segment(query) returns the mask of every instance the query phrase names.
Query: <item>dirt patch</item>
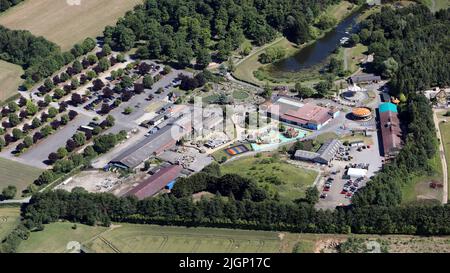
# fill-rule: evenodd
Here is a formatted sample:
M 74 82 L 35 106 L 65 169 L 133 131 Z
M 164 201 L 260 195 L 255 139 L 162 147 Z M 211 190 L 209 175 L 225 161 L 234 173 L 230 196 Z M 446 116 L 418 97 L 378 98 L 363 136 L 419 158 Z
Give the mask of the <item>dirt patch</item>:
M 63 189 L 69 191 L 76 187 L 81 187 L 85 189 L 90 192 L 108 192 L 110 191 L 122 183 L 121 179 L 120 179 L 118 174 L 112 172 L 108 172 L 100 171 L 94 170 L 96 171 L 86 171 L 79 174 L 65 181 L 56 188 L 59 189 Z
M 314 249 L 314 253 L 335 253 L 337 252 L 337 248 L 339 245 L 340 244 L 345 241 L 345 239 L 329 238 L 328 239 L 320 240 L 318 240 L 315 244 Z

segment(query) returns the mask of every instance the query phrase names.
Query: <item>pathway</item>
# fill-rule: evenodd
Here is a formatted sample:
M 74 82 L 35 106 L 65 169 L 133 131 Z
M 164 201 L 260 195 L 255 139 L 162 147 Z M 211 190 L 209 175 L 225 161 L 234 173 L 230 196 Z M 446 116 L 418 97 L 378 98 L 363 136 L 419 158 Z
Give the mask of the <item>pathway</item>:
M 442 203 L 445 204 L 448 202 L 448 172 L 447 165 L 443 143 L 443 138 L 440 129 L 439 124 L 439 120 L 437 116 L 437 114 L 438 110 L 434 109 L 433 112 L 433 117 L 436 129 L 437 136 L 440 141 L 439 142 L 439 154 L 441 159 L 443 174 L 443 192 Z

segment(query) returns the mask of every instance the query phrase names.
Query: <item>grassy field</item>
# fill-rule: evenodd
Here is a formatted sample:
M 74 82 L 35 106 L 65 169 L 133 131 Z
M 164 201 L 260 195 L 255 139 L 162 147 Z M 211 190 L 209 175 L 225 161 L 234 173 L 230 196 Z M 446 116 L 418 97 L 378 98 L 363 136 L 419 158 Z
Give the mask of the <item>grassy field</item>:
M 235 90 L 234 92 L 233 90 L 233 95 L 232 95 L 234 99 L 239 100 L 244 100 L 248 98 L 249 96 L 249 95 L 246 91 L 242 90 Z
M 19 224 L 20 220 L 20 208 L 18 207 L 0 207 L 0 241 L 1 241 Z
M 362 58 L 364 58 L 364 52 L 368 51 L 367 50 L 367 46 L 361 44 L 357 44 L 357 45 L 351 48 L 345 49 L 343 50 L 346 50 L 346 54 L 343 55 L 347 58 L 347 65 L 348 65 L 347 69 L 353 73 L 354 72 L 359 68 L 358 64 L 360 63 Z
M 44 231 L 33 232 L 27 241 L 23 241 L 19 248 L 18 252 L 25 253 L 47 252 L 45 253 L 65 252 L 67 243 L 71 241 L 80 242 L 88 251 L 102 253 L 126 252 L 157 253 L 177 252 L 182 253 L 209 253 L 213 252 L 228 253 L 243 253 L 247 252 L 256 253 L 283 253 L 298 252 L 302 253 L 323 252 L 334 252 L 338 250 L 329 246 L 344 242 L 350 237 L 362 238 L 364 243 L 376 240 L 387 246 L 388 252 L 423 252 L 427 253 L 440 252 L 450 252 L 450 237 L 446 236 L 438 237 L 428 237 L 393 235 L 380 236 L 376 235 L 347 235 L 325 234 L 298 234 L 283 232 L 252 231 L 242 230 L 211 228 L 195 228 L 160 226 L 152 225 L 122 224 L 115 225 L 111 228 L 94 227 L 77 224 L 77 229 L 72 229 L 73 224 L 66 222 L 61 222 L 45 225 Z
M 450 175 L 450 123 L 448 122 L 442 122 L 439 124 L 441 135 L 442 133 L 442 137 L 441 141 L 443 141 L 444 148 L 446 161 L 447 163 L 447 170 Z M 449 192 L 449 198 L 450 196 L 450 190 Z
M 74 224 L 67 222 L 61 222 L 45 225 L 44 231 L 40 232 L 33 232 L 28 240 L 22 242 L 18 250 L 19 253 L 58 253 L 65 252 L 67 244 L 71 241 L 77 241 L 75 242 L 85 243 L 108 229 L 105 227 L 95 227 L 78 224 L 76 229 L 73 229 Z
M 311 186 L 317 176 L 317 172 L 310 170 L 300 168 L 285 162 L 282 159 L 272 158 L 268 155 L 264 154 L 259 157 L 248 157 L 235 160 L 221 166 L 222 174 L 235 173 L 253 180 L 273 194 L 277 191 L 281 199 L 288 200 L 295 200 L 304 197 L 304 193 L 307 187 Z
M 0 60 L 0 102 L 1 102 L 12 96 L 16 94 L 19 86 L 23 81 L 20 76 L 23 74 L 23 70 L 20 66 L 16 65 Z
M 429 161 L 434 171 L 434 175 L 429 176 L 423 175 L 425 176 L 414 177 L 412 181 L 402 187 L 402 203 L 407 204 L 417 202 L 428 202 L 433 201 L 441 202 L 442 198 L 442 190 L 438 189 L 433 189 L 429 187 L 429 183 L 433 181 L 440 183 L 442 183 L 442 172 L 441 161 L 437 152 L 435 158 Z
M 17 187 L 17 193 L 16 197 L 20 197 L 22 191 L 29 185 L 41 174 L 43 170 L 32 167 L 13 161 L 1 158 L 0 159 L 0 190 L 8 186 L 9 185 L 13 185 Z
M 130 10 L 136 5 L 143 2 L 142 0 L 81 0 L 81 5 L 68 5 L 68 1 L 58 0 L 28 0 L 14 7 L 3 13 L 0 17 L 0 24 L 12 29 L 25 29 L 31 31 L 34 35 L 42 36 L 60 45 L 63 50 L 68 50 L 76 43 L 81 41 L 87 37 L 95 37 L 102 33 L 106 25 L 114 25 L 118 18 L 124 15 L 126 11 Z

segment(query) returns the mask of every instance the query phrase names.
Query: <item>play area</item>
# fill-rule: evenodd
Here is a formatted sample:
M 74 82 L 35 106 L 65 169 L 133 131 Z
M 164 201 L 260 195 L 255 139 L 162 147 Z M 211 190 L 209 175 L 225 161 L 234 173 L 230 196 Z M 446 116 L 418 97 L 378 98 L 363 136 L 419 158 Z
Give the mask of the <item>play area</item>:
M 279 132 L 278 127 L 271 127 L 256 132 L 252 135 L 249 135 L 249 139 L 252 147 L 254 151 L 258 151 L 270 149 L 275 147 L 278 145 L 298 140 L 303 138 L 308 135 L 308 131 L 296 128 L 287 128 L 285 132 Z
M 249 149 L 243 145 L 239 145 L 237 146 L 231 147 L 224 150 L 228 155 L 233 156 L 244 153 L 249 151 Z

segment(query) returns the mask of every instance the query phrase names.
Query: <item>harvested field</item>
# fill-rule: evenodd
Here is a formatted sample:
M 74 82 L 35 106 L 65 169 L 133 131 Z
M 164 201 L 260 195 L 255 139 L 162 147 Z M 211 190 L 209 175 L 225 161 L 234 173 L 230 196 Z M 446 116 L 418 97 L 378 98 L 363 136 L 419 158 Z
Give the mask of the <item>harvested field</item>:
M 20 220 L 20 208 L 18 207 L 0 207 L 0 242 L 19 224 Z
M 26 165 L 19 163 L 15 161 L 0 158 L 0 190 L 8 186 L 9 185 L 13 185 L 17 187 L 17 192 L 16 197 L 20 196 L 22 191 L 36 179 L 43 171 L 43 170 Z
M 19 86 L 23 81 L 20 76 L 23 74 L 23 70 L 20 66 L 16 65 L 0 60 L 0 103 L 4 101 L 10 97 L 16 94 Z
M 75 0 L 28 0 L 23 3 L 10 9 L 0 16 L 0 24 L 12 29 L 24 29 L 29 31 L 38 36 L 43 36 L 61 46 L 62 50 L 68 50 L 76 43 L 81 41 L 87 37 L 95 37 L 101 34 L 106 26 L 115 24 L 118 18 L 122 16 L 136 5 L 142 3 L 142 0 Z

